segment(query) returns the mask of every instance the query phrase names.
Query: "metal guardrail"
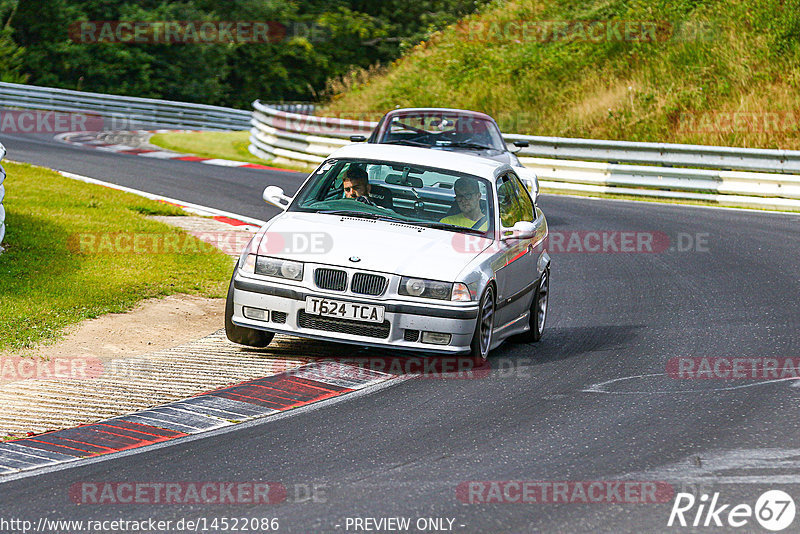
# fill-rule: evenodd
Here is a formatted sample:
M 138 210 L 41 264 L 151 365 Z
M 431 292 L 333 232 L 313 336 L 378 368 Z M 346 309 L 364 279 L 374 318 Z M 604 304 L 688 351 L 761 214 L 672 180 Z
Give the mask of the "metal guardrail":
M 523 165 L 535 170 L 542 188 L 560 192 L 593 193 L 607 193 L 645 197 L 710 201 L 727 205 L 771 209 L 800 209 L 800 151 L 793 151 L 688 145 L 539 137 L 505 133 L 504 138 L 508 143 L 519 140 L 529 141 L 530 146 L 517 152 Z M 278 111 L 259 101 L 254 101 L 249 151 L 260 158 L 280 163 L 310 166 L 320 163 L 334 150 L 349 143 L 349 135 L 369 135 L 378 123 L 319 117 L 310 117 Z
M 749 149 L 733 147 L 616 141 L 573 138 L 560 138 L 510 134 L 503 134 L 504 139 L 509 143 L 520 140 L 528 141 L 530 146 L 521 150 L 518 155 L 531 157 L 591 161 L 620 162 L 644 165 L 707 168 L 793 174 L 800 174 L 800 151 L 761 149 Z
M 108 129 L 139 129 L 143 127 L 216 130 L 247 130 L 250 125 L 251 112 L 232 108 L 154 99 L 102 94 L 28 85 L 0 82 L 0 106 L 7 107 L 93 114 L 112 119 Z
M 525 140 L 530 145 L 518 152 L 522 163 L 537 173 L 541 187 L 564 192 L 599 192 L 651 197 L 708 200 L 734 205 L 783 209 L 800 207 L 800 151 L 795 151 L 563 138 L 505 134 L 506 142 Z M 111 129 L 138 129 L 137 125 L 162 128 L 185 128 L 219 130 L 250 130 L 250 152 L 265 160 L 314 167 L 339 147 L 349 144 L 350 135 L 369 135 L 378 123 L 313 116 L 313 105 L 293 103 L 267 104 L 255 100 L 252 112 L 215 106 L 84 92 L 0 82 L 0 106 L 53 111 L 95 114 L 112 119 Z M 0 203 L 0 221 L 5 217 Z M 0 183 L 0 201 L 4 191 Z
M 0 164 L 0 252 L 2 252 L 2 244 L 5 233 L 5 210 L 3 206 L 3 202 L 5 194 L 4 182 L 6 175 L 4 168 Z M 0 142 L 0 161 L 4 158 L 6 151 L 5 147 Z
M 316 105 L 308 102 L 264 102 L 261 103 L 273 109 L 290 113 L 305 115 L 314 115 L 316 109 Z
M 258 157 L 281 163 L 308 165 L 315 165 L 321 162 L 333 151 L 350 143 L 349 139 L 350 135 L 368 135 L 378 123 L 372 122 L 302 115 L 284 112 L 256 100 L 253 104 L 254 109 L 251 122 L 249 151 Z

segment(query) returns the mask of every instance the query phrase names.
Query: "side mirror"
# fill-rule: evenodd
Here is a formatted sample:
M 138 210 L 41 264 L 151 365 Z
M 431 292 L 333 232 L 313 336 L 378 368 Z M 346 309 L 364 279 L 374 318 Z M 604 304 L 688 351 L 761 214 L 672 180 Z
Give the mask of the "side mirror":
M 511 229 L 503 229 L 501 236 L 501 240 L 504 241 L 515 239 L 529 239 L 535 236 L 537 227 L 535 223 L 528 221 L 518 221 Z
M 516 141 L 513 143 L 515 147 L 520 148 L 525 148 L 529 147 L 529 142 L 524 140 L 518 140 L 520 141 Z
M 354 143 L 362 142 L 366 141 L 366 137 L 362 135 L 351 135 L 350 137 L 350 141 Z
M 291 202 L 291 197 L 286 196 L 282 188 L 277 186 L 267 186 L 264 191 L 262 197 L 264 201 L 279 208 L 280 209 L 285 211 Z

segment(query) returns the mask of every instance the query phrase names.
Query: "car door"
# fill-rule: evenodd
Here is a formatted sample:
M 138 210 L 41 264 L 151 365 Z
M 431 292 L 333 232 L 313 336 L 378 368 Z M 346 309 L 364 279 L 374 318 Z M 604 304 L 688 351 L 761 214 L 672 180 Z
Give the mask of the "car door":
M 529 308 L 538 273 L 536 264 L 537 258 L 534 248 L 536 238 L 508 239 L 500 242 L 500 249 L 504 266 L 497 272 L 498 291 L 496 328 L 499 332 L 504 328 L 513 328 L 514 324 Z M 501 236 L 508 234 L 516 222 L 523 221 L 535 222 L 536 212 L 534 205 L 521 182 L 513 172 L 509 172 L 498 179 L 497 186 L 498 205 L 501 228 Z

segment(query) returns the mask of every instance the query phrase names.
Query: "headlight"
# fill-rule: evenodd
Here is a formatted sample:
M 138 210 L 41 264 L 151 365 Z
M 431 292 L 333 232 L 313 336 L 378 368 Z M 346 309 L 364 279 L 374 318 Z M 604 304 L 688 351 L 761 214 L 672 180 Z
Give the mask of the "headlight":
M 284 278 L 294 280 L 302 280 L 303 276 L 303 263 L 262 256 L 257 256 L 254 269 L 255 274 Z
M 405 277 L 401 277 L 398 294 L 417 297 L 430 298 L 442 300 L 450 300 L 453 284 L 444 282 Z
M 303 267 L 301 263 L 293 262 L 283 262 L 280 268 L 280 272 L 283 277 L 296 280 L 302 279 Z

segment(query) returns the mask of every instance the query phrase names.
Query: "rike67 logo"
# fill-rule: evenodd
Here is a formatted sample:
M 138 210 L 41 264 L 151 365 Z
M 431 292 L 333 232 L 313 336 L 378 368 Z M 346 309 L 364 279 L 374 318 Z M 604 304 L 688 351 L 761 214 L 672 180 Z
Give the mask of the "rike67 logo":
M 716 492 L 709 498 L 709 494 L 702 494 L 698 500 L 692 493 L 677 493 L 668 521 L 667 526 L 696 527 L 732 527 L 737 528 L 750 524 L 753 519 L 765 529 L 772 531 L 782 531 L 793 523 L 796 511 L 793 498 L 785 492 L 780 490 L 770 490 L 759 496 L 754 506 L 744 503 L 734 505 L 721 502 L 720 493 Z

